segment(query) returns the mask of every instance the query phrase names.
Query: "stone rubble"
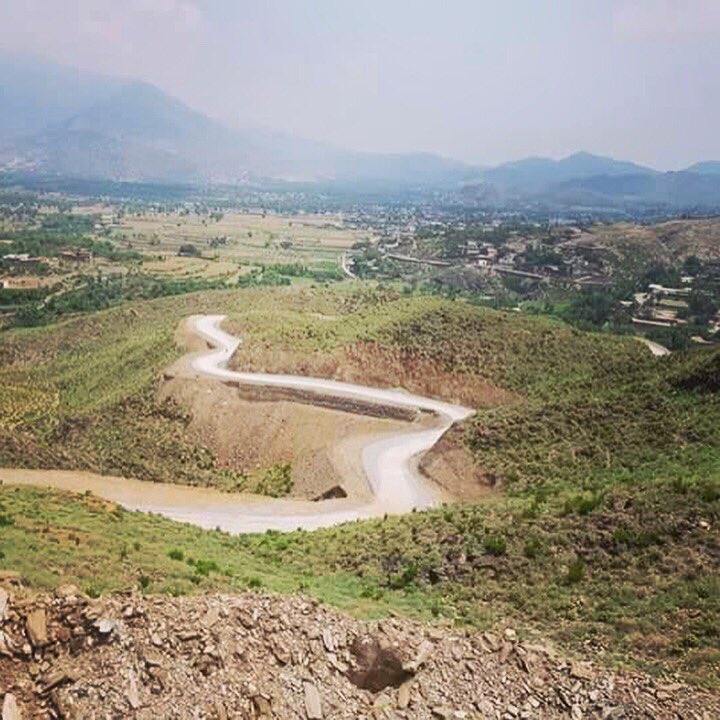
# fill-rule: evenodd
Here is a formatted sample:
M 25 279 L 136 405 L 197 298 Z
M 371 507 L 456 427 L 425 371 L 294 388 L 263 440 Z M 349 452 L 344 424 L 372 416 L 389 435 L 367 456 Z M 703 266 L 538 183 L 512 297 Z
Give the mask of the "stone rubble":
M 662 682 L 639 673 L 612 672 L 585 661 L 567 660 L 549 646 L 522 641 L 513 630 L 475 634 L 395 618 L 373 622 L 355 620 L 306 598 L 253 593 L 170 598 L 120 594 L 92 601 L 74 588 L 64 586 L 54 597 L 24 597 L 20 591 L 0 592 L 0 694 L 3 720 L 41 719 L 86 720 L 116 719 L 237 720 L 528 720 L 552 718 L 618 720 L 710 720 L 720 717 L 720 698 L 679 683 Z

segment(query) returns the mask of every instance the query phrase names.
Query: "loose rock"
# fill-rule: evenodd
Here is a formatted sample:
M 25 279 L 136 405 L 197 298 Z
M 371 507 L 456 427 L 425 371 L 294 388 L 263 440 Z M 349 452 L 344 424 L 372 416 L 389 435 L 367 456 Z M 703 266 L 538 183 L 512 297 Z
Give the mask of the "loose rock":
M 570 662 L 538 641 L 532 644 L 502 633 L 471 634 L 397 618 L 375 622 L 358 621 L 304 598 L 255 593 L 156 598 L 117 596 L 89 599 L 73 593 L 36 602 L 24 599 L 20 610 L 9 605 L 1 631 L 8 652 L 0 655 L 0 682 L 7 682 L 25 719 L 52 720 L 59 718 L 161 718 L 269 720 L 277 719 L 390 720 L 509 720 L 540 720 L 604 718 L 629 720 L 720 717 L 720 698 L 678 683 L 659 683 L 643 673 L 613 672 L 580 660 Z M 23 640 L 30 635 L 28 619 L 41 609 L 48 639 L 41 653 Z M 115 628 L 105 636 L 111 622 Z
M 0 587 L 0 625 L 2 624 L 5 618 L 9 597 L 9 596 L 6 590 Z
M 6 693 L 4 699 L 2 707 L 2 720 L 22 720 L 22 715 L 18 706 L 17 701 L 14 695 L 10 693 Z
M 41 607 L 34 610 L 28 615 L 26 624 L 28 637 L 33 647 L 38 648 L 43 647 L 47 642 L 47 631 L 46 610 Z
M 309 682 L 304 682 L 304 698 L 306 713 L 308 720 L 322 720 L 323 716 L 321 701 L 320 695 L 315 685 Z

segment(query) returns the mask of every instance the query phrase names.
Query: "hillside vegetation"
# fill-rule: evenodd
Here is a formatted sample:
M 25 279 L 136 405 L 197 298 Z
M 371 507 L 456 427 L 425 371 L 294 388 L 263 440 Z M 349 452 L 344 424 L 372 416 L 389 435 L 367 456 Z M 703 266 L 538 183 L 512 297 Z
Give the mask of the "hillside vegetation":
M 602 388 L 652 365 L 652 358 L 636 341 L 578 332 L 557 321 L 489 310 L 462 302 L 417 295 L 403 295 L 393 290 L 373 289 L 362 293 L 332 292 L 308 296 L 288 295 L 282 303 L 254 307 L 230 316 L 229 327 L 244 339 L 231 363 L 236 368 L 274 372 L 297 372 L 385 385 L 401 385 L 407 389 L 479 406 L 487 404 L 489 389 L 491 404 L 497 404 L 492 390 L 541 397 L 553 396 L 561 388 Z
M 233 362 L 241 367 L 302 372 L 394 384 L 476 404 L 480 411 L 455 436 L 484 473 L 492 473 L 508 491 L 478 505 L 460 505 L 317 531 L 232 537 L 122 510 L 95 499 L 29 489 L 0 488 L 1 567 L 18 570 L 36 588 L 71 580 L 92 593 L 135 586 L 149 592 L 181 593 L 220 587 L 264 587 L 285 592 L 299 589 L 363 615 L 398 611 L 476 626 L 511 624 L 525 632 L 537 630 L 571 647 L 583 647 L 603 659 L 677 672 L 702 684 L 716 684 L 720 662 L 720 438 L 720 396 L 717 385 L 718 349 L 656 359 L 638 341 L 584 333 L 547 319 L 495 312 L 460 302 L 408 295 L 374 285 L 325 289 L 283 289 L 204 293 L 131 304 L 48 327 L 5 332 L 2 341 L 2 463 L 113 470 L 151 479 L 232 484 L 203 451 L 185 442 L 183 418 L 154 400 L 153 386 L 162 368 L 179 352 L 171 342 L 178 320 L 196 312 L 226 312 L 245 342 Z
M 300 305 L 284 302 L 281 309 L 260 306 L 231 318 L 231 327 L 244 338 L 232 364 L 244 369 L 313 374 L 377 384 L 395 385 L 484 408 L 465 427 L 464 442 L 483 470 L 501 479 L 512 493 L 563 491 L 598 493 L 605 487 L 643 475 L 672 474 L 680 468 L 702 470 L 718 453 L 719 399 L 713 391 L 717 356 L 710 352 L 657 360 L 637 340 L 580 332 L 553 320 L 492 311 L 459 302 L 376 291 L 361 295 L 341 295 L 334 314 L 329 315 L 325 295 Z M 694 379 L 708 392 L 692 392 Z
M 262 474 L 252 478 L 219 467 L 211 451 L 192 442 L 186 428 L 190 419 L 175 403 L 157 401 L 156 390 L 163 369 L 183 352 L 172 339 L 180 320 L 194 313 L 214 312 L 252 298 L 254 290 L 239 292 L 207 292 L 133 303 L 88 315 L 80 315 L 52 326 L 4 331 L 0 337 L 0 461 L 4 466 L 80 469 L 156 481 L 215 486 L 229 490 L 263 490 L 269 494 L 286 493 Z
M 639 260 L 672 264 L 680 264 L 687 258 L 693 256 L 705 259 L 716 259 L 720 253 L 720 225 L 715 217 L 708 219 L 678 219 L 652 225 L 641 226 L 629 223 L 599 224 L 592 227 L 591 240 L 600 246 L 605 247 L 616 255 L 617 264 L 630 263 L 629 267 Z

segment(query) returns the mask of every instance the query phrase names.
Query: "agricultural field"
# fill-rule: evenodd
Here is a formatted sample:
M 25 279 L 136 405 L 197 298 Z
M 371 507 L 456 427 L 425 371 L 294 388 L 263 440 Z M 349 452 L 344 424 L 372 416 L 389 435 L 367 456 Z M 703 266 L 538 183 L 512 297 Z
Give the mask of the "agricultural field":
M 191 212 L 126 214 L 109 227 L 109 237 L 128 249 L 136 250 L 148 255 L 161 257 L 176 256 L 183 245 L 194 245 L 204 257 L 215 258 L 221 261 L 254 265 L 300 264 L 313 268 L 338 266 L 341 256 L 356 243 L 370 239 L 368 233 L 344 227 L 342 217 L 335 215 L 306 215 L 286 216 L 273 214 L 227 211 L 199 215 Z
M 251 271 L 251 266 L 240 266 L 236 263 L 226 260 L 220 260 L 179 256 L 175 255 L 170 255 L 155 259 L 143 260 L 142 267 L 143 271 L 151 275 L 170 278 L 197 278 L 213 280 L 225 280 L 229 283 L 236 282 L 237 278 Z
M 270 216 L 216 212 L 138 213 L 127 215 L 119 206 L 75 205 L 60 212 L 51 206 L 41 206 L 27 218 L 14 219 L 12 227 L 0 234 L 0 326 L 40 326 L 74 314 L 104 309 L 133 299 L 177 295 L 197 290 L 248 286 L 309 285 L 347 279 L 341 261 L 347 249 L 355 243 L 358 232 L 343 228 L 341 217 Z M 152 226 L 151 237 L 142 232 Z

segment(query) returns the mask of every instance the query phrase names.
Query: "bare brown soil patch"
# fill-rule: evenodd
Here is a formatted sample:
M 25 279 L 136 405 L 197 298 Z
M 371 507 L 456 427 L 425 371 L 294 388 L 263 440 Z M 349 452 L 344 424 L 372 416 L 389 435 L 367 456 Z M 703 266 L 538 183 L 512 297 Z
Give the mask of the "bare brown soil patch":
M 374 411 L 368 407 L 322 407 L 322 398 L 305 398 L 296 394 L 197 378 L 184 359 L 168 370 L 160 395 L 161 399 L 171 399 L 192 417 L 187 431 L 194 442 L 213 451 L 219 466 L 249 474 L 259 473 L 277 463 L 291 463 L 293 484 L 292 496 L 313 499 L 339 485 L 352 498 L 365 498 L 370 495 L 361 460 L 362 447 L 382 434 L 403 431 L 433 423 L 432 418 L 404 413 L 380 408 L 381 417 L 363 416 Z M 417 358 L 374 343 L 358 343 L 328 352 L 300 353 L 263 347 L 245 340 L 229 364 L 235 369 L 253 372 L 285 373 L 327 378 L 375 387 L 402 387 L 413 393 L 478 407 L 489 407 L 515 401 L 515 396 L 472 374 L 447 374 L 437 362 Z M 451 497 L 472 501 L 494 490 L 494 483 L 476 467 L 462 442 L 462 428 L 453 429 L 422 460 L 419 468 Z M 206 351 L 209 344 L 193 332 L 190 319 L 179 326 L 175 341 L 192 352 Z
M 599 224 L 592 226 L 592 230 L 567 244 L 590 244 L 606 248 L 622 257 L 628 254 L 639 253 L 658 262 L 681 262 L 689 256 L 694 255 L 706 260 L 717 259 L 720 255 L 720 221 L 716 218 L 709 219 L 675 220 L 648 226 L 643 226 L 632 223 L 624 222 L 607 225 Z
M 209 379 L 175 377 L 164 383 L 160 390 L 161 399 L 171 399 L 192 416 L 187 431 L 193 442 L 211 450 L 219 466 L 242 472 L 248 475 L 258 474 L 279 463 L 291 463 L 293 485 L 291 497 L 314 498 L 339 484 L 350 497 L 368 497 L 369 491 L 362 467 L 360 455 L 363 444 L 376 434 L 407 430 L 408 424 L 398 420 L 375 418 L 288 400 L 250 400 L 244 397 L 242 389 Z
M 503 489 L 502 483 L 491 473 L 484 472 L 475 462 L 471 453 L 463 439 L 464 429 L 456 424 L 446 432 L 443 436 L 422 458 L 419 465 L 420 470 L 452 496 L 467 501 L 477 501 Z
M 450 373 L 444 370 L 441 363 L 372 342 L 360 342 L 324 352 L 302 353 L 280 349 L 269 348 L 244 342 L 231 360 L 230 365 L 235 369 L 247 371 L 295 374 L 327 378 L 375 387 L 401 387 L 413 393 L 478 408 L 491 407 L 512 402 L 516 399 L 513 394 L 496 386 L 479 376 L 471 373 Z
M 0 286 L 9 289 L 34 289 L 44 287 L 49 287 L 62 280 L 62 276 L 43 276 L 21 275 L 0 275 Z

